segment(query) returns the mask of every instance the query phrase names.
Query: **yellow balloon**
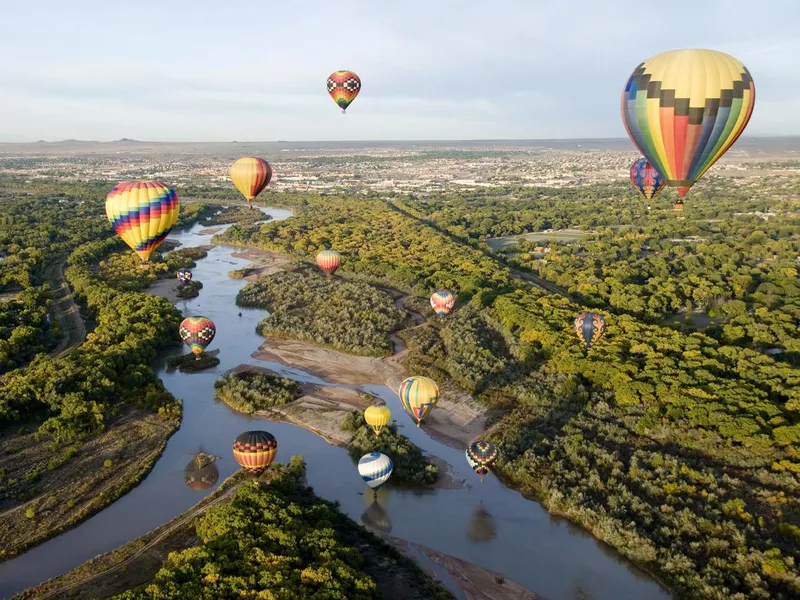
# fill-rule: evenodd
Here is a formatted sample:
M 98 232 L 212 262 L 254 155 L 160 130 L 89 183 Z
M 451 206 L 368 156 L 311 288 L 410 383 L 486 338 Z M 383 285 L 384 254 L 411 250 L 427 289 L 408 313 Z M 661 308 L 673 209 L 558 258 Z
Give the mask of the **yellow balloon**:
M 380 406 L 372 405 L 367 408 L 364 413 L 364 417 L 366 422 L 374 431 L 377 437 L 391 420 L 391 412 L 389 408 L 385 406 Z
M 231 180 L 236 188 L 245 198 L 249 203 L 264 190 L 271 180 L 273 173 L 272 167 L 266 160 L 256 157 L 241 157 L 232 164 L 230 171 Z

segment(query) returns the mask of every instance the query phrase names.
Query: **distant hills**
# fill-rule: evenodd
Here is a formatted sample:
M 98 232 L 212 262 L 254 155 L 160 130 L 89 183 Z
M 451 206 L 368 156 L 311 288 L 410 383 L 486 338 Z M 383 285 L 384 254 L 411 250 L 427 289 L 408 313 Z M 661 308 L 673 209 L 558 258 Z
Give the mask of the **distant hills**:
M 291 141 L 171 142 L 145 141 L 127 138 L 111 141 L 81 140 L 71 139 L 56 141 L 39 140 L 35 142 L 11 143 L 0 142 L 0 153 L 88 153 L 98 153 L 128 151 L 162 153 L 175 152 L 205 154 L 234 154 L 240 152 L 257 152 L 272 153 L 283 150 L 315 150 L 400 149 L 449 148 L 458 147 L 535 148 L 597 150 L 636 151 L 629 139 L 621 138 L 514 140 L 510 139 L 484 140 L 377 140 L 351 141 Z M 746 135 L 736 142 L 733 150 L 769 154 L 791 154 L 800 153 L 800 136 L 760 137 Z

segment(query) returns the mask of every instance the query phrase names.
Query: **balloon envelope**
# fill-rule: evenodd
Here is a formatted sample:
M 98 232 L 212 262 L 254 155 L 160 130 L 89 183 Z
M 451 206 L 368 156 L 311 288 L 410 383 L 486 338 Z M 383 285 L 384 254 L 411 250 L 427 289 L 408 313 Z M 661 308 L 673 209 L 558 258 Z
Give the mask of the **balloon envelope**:
M 384 405 L 374 405 L 367 407 L 364 413 L 364 417 L 367 424 L 372 428 L 376 435 L 379 435 L 381 432 L 391 420 L 391 412 L 389 408 Z
M 579 338 L 585 342 L 587 349 L 603 335 L 606 327 L 605 319 L 601 315 L 591 312 L 587 312 L 577 316 L 574 322 L 575 331 Z
M 198 354 L 202 353 L 215 337 L 216 329 L 214 322 L 209 318 L 201 316 L 188 317 L 182 321 L 179 327 L 179 333 L 182 340 L 191 350 L 194 354 Z
M 440 392 L 438 385 L 431 379 L 427 377 L 410 377 L 401 382 L 398 393 L 402 404 L 407 413 L 416 421 L 418 425 L 433 408 L 438 401 Z
M 327 89 L 329 94 L 341 109 L 343 114 L 359 93 L 361 88 L 361 80 L 353 71 L 341 70 L 333 73 L 327 78 Z
M 448 291 L 438 291 L 433 294 L 430 299 L 430 304 L 432 308 L 437 314 L 438 316 L 442 317 L 448 314 L 453 308 L 455 300 L 454 296 Z
M 177 221 L 179 210 L 179 200 L 174 190 L 164 183 L 153 181 L 125 181 L 118 184 L 108 193 L 105 205 L 106 214 L 115 231 L 125 242 L 146 263 L 149 259 L 151 254 L 165 239 Z
M 634 162 L 630 169 L 630 180 L 633 185 L 645 199 L 651 199 L 658 195 L 663 188 L 667 185 L 666 179 L 658 172 L 646 158 L 641 158 Z
M 337 251 L 328 249 L 319 252 L 316 258 L 316 263 L 320 269 L 328 275 L 332 275 L 339 267 L 341 263 L 341 254 Z
M 482 479 L 490 470 L 495 465 L 498 453 L 495 445 L 490 441 L 479 440 L 470 444 L 466 449 L 465 453 L 467 461 L 470 466 Z
M 370 488 L 377 491 L 391 476 L 393 469 L 393 464 L 389 457 L 384 454 L 377 452 L 372 452 L 365 455 L 359 460 L 358 467 L 358 471 L 362 478 Z
M 732 56 L 715 50 L 697 49 L 684 49 L 666 52 L 649 58 L 636 68 L 626 84 L 622 97 L 622 120 L 631 139 L 641 152 L 666 179 L 669 185 L 678 187 L 680 197 L 685 196 L 689 189 L 730 147 L 742 133 L 752 114 L 755 98 L 755 85 L 747 68 Z
M 187 269 L 181 269 L 177 271 L 177 277 L 180 283 L 184 285 L 188 284 L 191 280 L 193 275 L 191 270 Z
M 263 471 L 272 463 L 276 455 L 278 447 L 276 438 L 271 434 L 265 431 L 256 430 L 242 433 L 235 440 L 233 446 L 233 452 L 235 460 L 244 470 L 256 473 Z
M 249 203 L 264 190 L 271 180 L 273 175 L 273 171 L 271 166 L 266 160 L 255 157 L 243 157 L 236 160 L 232 165 L 230 171 L 230 176 L 234 185 Z

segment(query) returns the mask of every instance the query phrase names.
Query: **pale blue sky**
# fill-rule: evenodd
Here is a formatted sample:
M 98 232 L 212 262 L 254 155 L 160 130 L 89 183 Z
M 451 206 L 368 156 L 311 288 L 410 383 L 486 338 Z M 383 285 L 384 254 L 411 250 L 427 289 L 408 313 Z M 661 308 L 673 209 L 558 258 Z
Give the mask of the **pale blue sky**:
M 742 61 L 753 74 L 757 90 L 756 107 L 745 135 L 800 134 L 800 0 L 573 0 L 566 2 L 527 0 L 404 0 L 398 3 L 379 0 L 257 0 L 130 0 L 22 0 L 3 4 L 0 21 L 0 141 L 56 140 L 70 138 L 106 141 L 125 137 L 143 140 L 208 141 L 451 139 L 626 137 L 619 114 L 620 94 L 630 72 L 643 60 L 659 52 L 682 47 L 705 47 L 725 51 Z M 326 92 L 326 75 L 337 69 L 351 69 L 362 77 L 363 89 L 344 117 Z

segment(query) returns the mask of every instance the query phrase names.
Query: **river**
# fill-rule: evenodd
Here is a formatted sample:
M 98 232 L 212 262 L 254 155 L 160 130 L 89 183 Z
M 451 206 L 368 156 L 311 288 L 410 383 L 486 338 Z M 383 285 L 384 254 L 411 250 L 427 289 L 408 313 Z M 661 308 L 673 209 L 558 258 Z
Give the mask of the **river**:
M 362 389 L 385 398 L 399 427 L 420 449 L 449 463 L 452 477 L 468 482 L 463 489 L 412 490 L 392 487 L 391 481 L 381 489 L 377 506 L 372 506 L 372 493 L 366 488 L 346 450 L 327 443 L 323 438 L 298 426 L 242 416 L 214 398 L 213 384 L 224 372 L 243 363 L 265 367 L 302 382 L 332 385 L 302 370 L 250 357 L 264 340 L 254 329 L 268 311 L 235 307 L 235 296 L 247 281 L 228 278 L 228 271 L 246 266 L 249 261 L 231 256 L 236 249 L 217 245 L 193 270 L 194 278 L 204 283 L 199 297 L 176 304 L 185 316 L 206 315 L 216 323 L 217 334 L 208 350 L 220 349 L 218 367 L 194 374 L 166 371 L 166 357 L 186 352 L 182 347 L 164 354 L 156 371 L 172 395 L 183 400 L 183 421 L 149 475 L 133 490 L 83 523 L 13 559 L 0 564 L 0 597 L 5 598 L 76 567 L 85 561 L 133 540 L 187 510 L 215 488 L 195 491 L 184 484 L 183 469 L 198 449 L 224 457 L 217 463 L 220 473 L 219 483 L 238 469 L 230 448 L 236 435 L 252 428 L 273 432 L 279 443 L 278 461 L 284 462 L 297 453 L 306 459 L 308 483 L 320 497 L 339 502 L 341 510 L 354 519 L 410 542 L 417 543 L 495 571 L 550 600 L 667 600 L 672 596 L 618 554 L 566 520 L 551 516 L 537 503 L 502 485 L 492 474 L 481 483 L 465 462 L 463 450 L 446 446 L 412 424 L 394 392 L 381 385 L 333 386 Z M 189 247 L 210 243 L 210 235 L 201 235 L 202 226 L 196 225 L 187 231 L 173 232 L 169 238 Z M 290 211 L 264 208 L 276 220 L 290 217 Z

